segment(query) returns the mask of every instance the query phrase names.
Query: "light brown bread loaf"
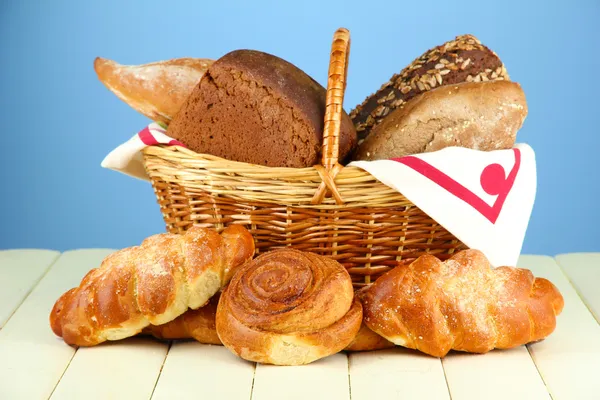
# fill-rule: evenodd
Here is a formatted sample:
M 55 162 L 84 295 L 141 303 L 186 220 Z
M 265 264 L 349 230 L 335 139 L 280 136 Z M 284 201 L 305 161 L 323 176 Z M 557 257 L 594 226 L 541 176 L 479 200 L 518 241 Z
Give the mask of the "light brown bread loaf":
M 518 83 L 507 81 L 476 82 L 441 87 L 422 93 L 388 115 L 381 123 L 377 125 L 356 151 L 355 160 L 370 160 L 387 159 L 440 150 L 446 147 L 457 146 L 486 151 L 511 148 L 515 143 L 517 131 L 520 129 L 528 111 L 524 93 Z
M 100 81 L 119 98 L 137 111 L 154 121 L 169 124 L 174 115 L 178 112 L 181 106 L 213 61 L 209 59 L 189 58 L 181 58 L 136 65 L 122 65 L 114 61 L 98 57 L 94 60 L 94 68 Z

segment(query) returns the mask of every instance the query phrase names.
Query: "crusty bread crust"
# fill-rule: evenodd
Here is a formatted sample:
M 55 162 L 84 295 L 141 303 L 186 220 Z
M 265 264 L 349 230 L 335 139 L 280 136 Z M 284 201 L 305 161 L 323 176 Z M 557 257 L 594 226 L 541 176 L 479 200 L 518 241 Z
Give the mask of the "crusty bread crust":
M 374 127 L 378 124 L 390 113 L 419 94 L 437 87 L 466 82 L 475 82 L 493 80 L 509 80 L 508 74 L 500 58 L 491 50 L 480 42 L 474 35 L 460 35 L 454 39 L 426 51 L 397 74 L 393 75 L 388 82 L 384 83 L 378 91 L 368 97 L 359 105 L 351 111 L 350 116 L 357 129 L 359 144 L 368 136 Z
M 528 110 L 524 92 L 518 83 L 500 80 L 496 81 L 463 83 L 434 89 L 416 96 L 402 107 L 395 110 L 377 126 L 357 150 L 355 160 L 370 160 L 387 159 L 440 150 L 446 147 L 457 146 L 487 151 L 511 148 L 515 143 L 517 132 L 521 127 L 526 117 Z
M 122 65 L 111 60 L 97 57 L 94 62 L 94 68 L 100 81 L 120 99 L 137 111 L 154 121 L 169 124 L 213 61 L 209 59 L 189 58 L 181 58 L 138 65 Z
M 196 309 L 206 304 L 210 298 L 228 282 L 234 269 L 250 260 L 255 250 L 253 237 L 246 229 L 238 225 L 232 225 L 219 234 L 214 230 L 193 226 L 182 235 L 170 234 L 157 234 L 145 239 L 141 245 L 121 250 L 106 257 L 99 268 L 92 269 L 83 279 L 79 286 L 68 291 L 57 300 L 49 316 L 51 329 L 68 344 L 79 346 L 93 346 L 108 340 L 117 340 L 136 335 L 149 325 L 161 325 L 173 320 L 190 308 Z
M 221 345 L 222 344 L 216 332 L 215 319 L 217 306 L 219 301 L 219 294 L 217 293 L 211 298 L 207 304 L 195 310 L 189 310 L 175 319 L 165 324 L 159 325 L 151 325 L 144 329 L 142 333 L 153 336 L 159 339 L 168 340 L 189 339 L 193 339 L 201 343 Z
M 359 331 L 353 340 L 345 349 L 347 351 L 370 351 L 394 347 L 394 343 L 391 342 L 374 332 L 363 323 Z
M 529 270 L 510 267 L 492 268 L 482 252 L 470 249 L 459 252 L 444 263 L 432 255 L 423 255 L 408 266 L 399 266 L 385 274 L 369 287 L 361 297 L 364 311 L 364 323 L 372 330 L 397 345 L 418 350 L 432 356 L 443 357 L 451 350 L 475 353 L 485 353 L 495 348 L 507 349 L 543 339 L 552 333 L 556 326 L 556 316 L 560 314 L 564 305 L 564 300 L 557 288 L 545 278 L 535 278 Z

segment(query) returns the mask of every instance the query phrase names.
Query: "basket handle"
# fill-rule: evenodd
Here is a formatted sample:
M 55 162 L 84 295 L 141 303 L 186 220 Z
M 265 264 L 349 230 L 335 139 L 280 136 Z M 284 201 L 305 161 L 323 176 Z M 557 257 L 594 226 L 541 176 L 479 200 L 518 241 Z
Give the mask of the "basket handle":
M 331 50 L 327 84 L 323 142 L 322 149 L 322 165 L 315 166 L 322 180 L 311 202 L 313 204 L 321 204 L 329 188 L 338 205 L 345 203 L 338 191 L 334 179 L 343 167 L 339 163 L 339 140 L 343 107 L 344 94 L 346 87 L 348 63 L 350 50 L 350 32 L 344 28 L 339 28 L 334 34 Z

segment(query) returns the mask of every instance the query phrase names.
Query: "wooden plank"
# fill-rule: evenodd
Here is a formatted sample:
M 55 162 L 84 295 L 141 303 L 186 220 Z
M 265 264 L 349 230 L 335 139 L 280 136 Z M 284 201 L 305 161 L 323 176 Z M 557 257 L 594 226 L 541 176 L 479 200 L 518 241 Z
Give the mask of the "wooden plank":
M 522 256 L 517 264 L 521 267 L 530 269 L 535 275 L 548 279 L 558 287 L 564 297 L 565 303 L 564 310 L 558 318 L 556 330 L 545 340 L 528 346 L 532 357 L 554 400 L 569 399 L 597 399 L 600 394 L 600 380 L 597 375 L 600 370 L 600 326 L 577 294 L 574 288 L 562 272 L 553 258 L 544 256 Z
M 45 399 L 49 397 L 75 352 L 73 348 L 67 345 L 54 335 L 49 326 L 48 317 L 54 302 L 66 290 L 79 284 L 82 277 L 89 269 L 97 265 L 111 250 L 98 249 L 94 250 L 80 250 L 67 252 L 61 255 L 9 320 L 0 332 L 0 399 Z
M 252 400 L 302 400 L 333 399 L 337 400 L 350 399 L 348 375 L 348 359 L 345 353 L 338 353 L 307 365 L 299 366 L 278 366 L 257 364 L 256 369 L 252 396 Z
M 351 353 L 349 357 L 349 366 L 351 393 L 352 400 L 391 399 L 415 400 L 430 399 L 442 400 L 450 398 L 442 366 L 440 359 L 429 356 L 410 350 L 398 347 L 390 349 L 360 353 Z
M 493 400 L 515 399 L 540 400 L 550 400 L 550 396 L 525 346 L 505 351 L 497 350 L 481 355 L 454 352 L 448 355 L 442 362 L 452 400 L 476 400 L 480 399 Z
M 171 348 L 166 359 L 152 398 L 154 400 L 165 400 L 191 398 L 196 397 L 210 399 L 250 399 L 251 395 L 255 364 L 243 360 L 235 356 L 223 346 L 205 345 L 196 342 L 191 341 L 174 343 Z
M 600 253 L 574 253 L 572 254 L 563 254 L 556 257 L 557 262 L 569 279 L 571 283 L 597 320 L 600 324 Z
M 145 400 L 150 399 L 168 350 L 168 345 L 149 338 L 140 337 L 109 343 L 105 343 L 95 347 L 81 348 L 76 353 L 51 397 L 52 400 L 83 399 L 94 400 L 112 399 Z M 197 392 L 197 387 L 195 392 L 189 392 L 188 396 Z
M 10 250 L 0 251 L 0 330 L 4 326 L 6 322 L 34 287 L 53 262 L 59 257 L 60 253 L 56 251 L 31 249 L 26 249 L 22 250 Z

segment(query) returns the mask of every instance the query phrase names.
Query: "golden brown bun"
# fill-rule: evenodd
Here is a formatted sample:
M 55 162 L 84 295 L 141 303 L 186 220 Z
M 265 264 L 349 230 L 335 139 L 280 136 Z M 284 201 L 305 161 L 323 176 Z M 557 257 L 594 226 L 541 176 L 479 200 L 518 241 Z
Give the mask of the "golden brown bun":
M 167 340 L 188 339 L 194 339 L 200 343 L 222 345 L 216 331 L 215 322 L 216 311 L 219 300 L 219 293 L 211 298 L 207 304 L 195 310 L 189 310 L 184 313 L 175 319 L 163 325 L 151 325 L 144 329 L 142 333 L 154 336 L 159 339 Z
M 387 159 L 440 150 L 446 147 L 457 146 L 485 151 L 511 148 L 515 143 L 517 131 L 521 128 L 528 111 L 525 95 L 519 84 L 511 81 L 497 80 L 498 81 L 464 83 L 440 87 L 420 94 L 392 112 L 377 125 L 357 150 L 355 160 L 372 160 Z
M 556 316 L 560 314 L 564 304 L 562 296 L 553 284 L 542 278 L 535 278 L 529 270 L 509 267 L 492 268 L 483 253 L 477 250 L 463 250 L 444 262 L 431 255 L 424 255 L 408 266 L 397 267 L 382 276 L 363 293 L 362 300 L 366 324 L 374 331 L 397 345 L 419 350 L 436 357 L 444 357 L 451 349 L 473 353 L 485 353 L 495 348 L 507 349 L 545 338 L 553 332 L 556 325 Z
M 209 59 L 187 58 L 182 58 L 139 65 L 122 65 L 107 59 L 96 57 L 94 64 L 94 68 L 100 81 L 119 98 L 136 110 L 154 121 L 162 122 L 168 125 L 213 61 Z
M 216 322 L 217 332 L 223 344 L 235 354 L 249 361 L 280 365 L 297 365 L 306 364 L 341 351 L 353 340 L 361 325 L 362 309 L 359 301 L 355 300 L 350 276 L 340 263 L 323 256 L 291 249 L 281 249 L 265 253 L 239 269 L 223 292 L 217 309 Z
M 220 235 L 213 230 L 196 227 L 192 227 L 184 235 L 158 234 L 145 239 L 141 245 L 117 251 L 104 259 L 100 267 L 92 270 L 83 278 L 79 287 L 69 290 L 58 299 L 50 313 L 50 325 L 55 334 L 62 337 L 66 343 L 79 346 L 92 346 L 108 340 L 118 340 L 138 334 L 150 324 L 161 325 L 175 319 L 189 308 L 196 309 L 204 305 L 229 279 L 233 269 L 252 259 L 255 249 L 252 235 L 242 226 L 230 226 Z
M 345 349 L 347 351 L 369 351 L 388 348 L 394 347 L 395 345 L 381 336 L 374 332 L 363 323 L 360 328 L 357 334 L 353 340 Z
M 543 339 L 552 333 L 556 325 L 556 316 L 561 313 L 564 303 L 563 297 L 552 283 L 542 278 L 535 278 L 529 270 L 510 267 L 492 268 L 484 255 L 478 250 L 464 250 L 444 262 L 431 255 L 423 255 L 410 265 L 397 267 L 385 274 L 366 290 L 362 297 L 365 324 L 374 331 L 397 345 L 418 350 L 433 356 L 443 357 L 451 350 L 479 353 L 485 353 L 495 348 L 506 349 Z

